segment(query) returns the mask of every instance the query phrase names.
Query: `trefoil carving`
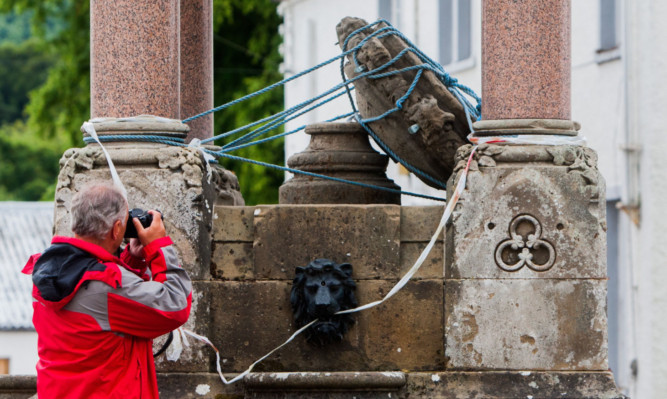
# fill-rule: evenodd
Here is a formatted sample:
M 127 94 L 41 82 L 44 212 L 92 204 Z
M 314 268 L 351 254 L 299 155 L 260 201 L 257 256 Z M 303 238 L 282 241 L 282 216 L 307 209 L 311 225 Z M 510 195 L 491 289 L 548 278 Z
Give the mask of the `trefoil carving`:
M 556 252 L 554 246 L 547 241 L 542 239 L 542 227 L 540 222 L 534 217 L 527 214 L 516 216 L 511 222 L 509 228 L 510 238 L 501 242 L 497 247 L 495 253 L 495 260 L 497 265 L 503 270 L 510 272 L 515 272 L 526 266 L 531 269 L 538 272 L 543 272 L 548 270 L 554 265 L 556 258 Z

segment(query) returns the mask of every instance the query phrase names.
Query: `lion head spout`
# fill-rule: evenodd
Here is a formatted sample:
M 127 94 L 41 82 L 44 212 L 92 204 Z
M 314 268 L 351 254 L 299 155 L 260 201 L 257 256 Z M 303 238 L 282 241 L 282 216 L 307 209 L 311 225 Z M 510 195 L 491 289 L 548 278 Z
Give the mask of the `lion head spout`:
M 296 325 L 299 329 L 313 320 L 318 319 L 316 323 L 305 331 L 307 341 L 318 346 L 322 346 L 334 342 L 340 342 L 354 321 L 350 314 L 334 315 L 339 311 L 357 307 L 357 303 L 354 293 L 357 284 L 351 279 L 352 267 L 349 263 L 337 264 L 329 259 L 316 259 L 305 267 L 296 267 L 290 299 Z

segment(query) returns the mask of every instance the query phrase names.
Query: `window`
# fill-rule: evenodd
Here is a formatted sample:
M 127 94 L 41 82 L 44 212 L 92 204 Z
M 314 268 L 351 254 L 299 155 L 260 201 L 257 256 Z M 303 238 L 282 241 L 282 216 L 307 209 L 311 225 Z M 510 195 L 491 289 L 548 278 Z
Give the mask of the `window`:
M 618 46 L 617 34 L 616 7 L 617 7 L 616 0 L 600 0 L 600 51 L 612 50 Z
M 390 22 L 396 28 L 400 29 L 400 23 L 399 4 L 398 0 L 379 0 L 378 6 L 378 10 L 379 18 L 384 19 Z
M 615 60 L 620 58 L 619 43 L 619 12 L 617 0 L 599 0 L 599 49 L 597 50 L 596 61 L 599 63 Z
M 472 54 L 472 13 L 470 0 L 439 0 L 438 20 L 439 32 L 439 61 L 449 72 L 453 69 L 458 70 L 471 67 L 474 65 Z

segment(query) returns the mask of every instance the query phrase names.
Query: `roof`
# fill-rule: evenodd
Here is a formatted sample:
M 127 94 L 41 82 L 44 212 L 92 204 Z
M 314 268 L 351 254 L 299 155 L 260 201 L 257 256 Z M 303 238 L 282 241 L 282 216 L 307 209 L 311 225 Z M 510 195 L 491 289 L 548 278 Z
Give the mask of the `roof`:
M 32 322 L 32 282 L 30 276 L 20 273 L 30 255 L 41 252 L 48 247 L 52 237 L 52 233 L 54 206 L 53 202 L 0 202 L 0 330 L 18 330 L 33 329 Z

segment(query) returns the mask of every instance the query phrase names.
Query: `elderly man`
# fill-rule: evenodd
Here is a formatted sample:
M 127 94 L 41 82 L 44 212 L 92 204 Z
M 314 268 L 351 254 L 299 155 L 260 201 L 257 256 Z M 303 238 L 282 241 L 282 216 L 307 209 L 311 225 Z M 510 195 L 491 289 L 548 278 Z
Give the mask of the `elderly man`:
M 159 398 L 152 352 L 152 339 L 179 327 L 188 319 L 191 306 L 191 281 L 180 265 L 158 211 L 149 211 L 153 216 L 152 224 L 145 229 L 135 217 L 133 221 L 140 238 L 131 240 L 119 257 L 115 256 L 123 240 L 128 220 L 128 205 L 121 192 L 112 185 L 94 184 L 86 187 L 73 197 L 71 208 L 73 238 L 56 236 L 43 254 L 33 255 L 24 269 L 24 273 L 32 273 L 34 315 L 33 320 L 38 336 L 37 390 L 40 399 L 57 398 Z

